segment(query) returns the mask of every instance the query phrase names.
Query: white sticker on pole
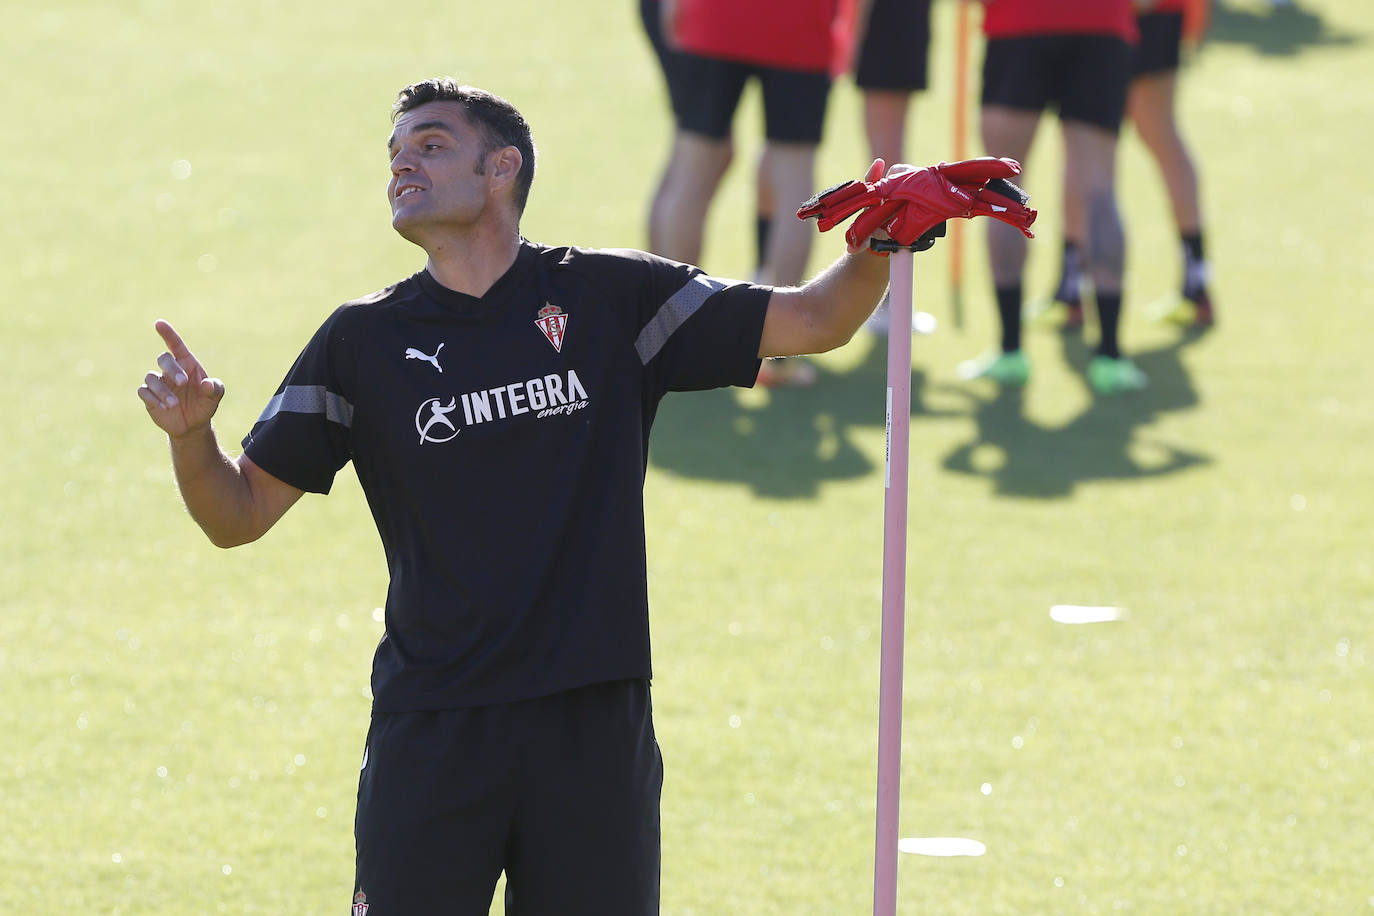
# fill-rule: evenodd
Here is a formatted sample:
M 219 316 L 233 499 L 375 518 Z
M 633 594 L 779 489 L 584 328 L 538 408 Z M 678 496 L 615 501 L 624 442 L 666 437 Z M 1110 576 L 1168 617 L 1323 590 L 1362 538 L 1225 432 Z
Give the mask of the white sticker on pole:
M 891 485 L 892 443 L 892 426 L 893 416 L 892 412 L 893 394 L 892 386 L 888 386 L 886 392 L 886 441 L 885 464 L 885 488 L 890 489 Z

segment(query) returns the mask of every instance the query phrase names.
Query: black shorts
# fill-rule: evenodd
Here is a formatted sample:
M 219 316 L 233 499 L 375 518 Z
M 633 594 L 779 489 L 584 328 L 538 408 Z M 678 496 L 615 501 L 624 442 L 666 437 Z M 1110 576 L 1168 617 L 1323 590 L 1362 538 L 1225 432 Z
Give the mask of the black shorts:
M 355 902 L 368 904 L 367 916 L 486 915 L 501 871 L 506 872 L 506 913 L 533 916 L 552 913 L 593 916 L 644 916 L 659 913 L 659 802 L 664 770 L 653 730 L 649 683 L 638 680 L 595 685 L 538 699 L 486 707 L 400 713 L 374 713 L 363 760 L 355 825 L 357 852 Z
M 681 55 L 665 43 L 662 33 L 660 13 L 661 0 L 639 0 L 642 26 L 657 58 L 664 77 L 675 119 L 680 119 L 679 113 L 690 108 L 693 88 L 681 71 Z
M 1182 40 L 1184 16 L 1182 12 L 1163 12 L 1140 15 L 1137 20 L 1140 33 L 1140 40 L 1133 53 L 1133 76 L 1141 76 L 1176 71 L 1180 63 L 1180 49 Z
M 863 41 L 858 51 L 855 69 L 855 83 L 860 89 L 917 91 L 927 89 L 931 0 L 873 0 L 869 21 L 865 28 Z
M 1053 107 L 1063 120 L 1083 122 L 1115 132 L 1119 129 L 1124 112 L 1131 65 L 1131 45 L 1119 37 L 1100 35 L 1049 35 L 994 39 L 987 42 L 982 75 L 982 106 L 997 105 L 1038 112 Z
M 640 0 L 642 24 L 657 56 L 666 81 L 677 128 L 720 140 L 730 137 L 732 120 L 746 84 L 751 77 L 758 79 L 762 88 L 766 138 L 773 141 L 820 144 L 831 81 L 827 71 L 797 71 L 716 59 L 678 51 L 667 46 L 662 37 L 658 0 Z

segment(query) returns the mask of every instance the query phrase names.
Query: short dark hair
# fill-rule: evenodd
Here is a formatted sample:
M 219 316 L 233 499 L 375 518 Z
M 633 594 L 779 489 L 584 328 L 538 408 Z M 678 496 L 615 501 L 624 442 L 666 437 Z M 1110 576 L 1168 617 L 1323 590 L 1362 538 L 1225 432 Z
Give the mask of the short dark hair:
M 461 84 L 449 77 L 428 79 L 402 88 L 393 104 L 392 119 L 393 123 L 403 114 L 422 105 L 437 101 L 453 101 L 461 104 L 470 123 L 483 134 L 487 145 L 483 155 L 506 146 L 516 147 L 522 157 L 522 164 L 516 178 L 515 201 L 519 212 L 523 213 L 535 172 L 535 151 L 530 127 L 523 115 L 507 100 L 480 88 Z

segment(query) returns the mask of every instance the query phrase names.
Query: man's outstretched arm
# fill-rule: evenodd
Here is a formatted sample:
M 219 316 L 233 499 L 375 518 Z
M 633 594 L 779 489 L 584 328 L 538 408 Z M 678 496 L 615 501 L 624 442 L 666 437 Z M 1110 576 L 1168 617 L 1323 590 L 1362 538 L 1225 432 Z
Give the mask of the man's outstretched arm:
M 800 288 L 776 288 L 771 294 L 758 353 L 760 357 L 787 356 L 828 351 L 847 343 L 875 309 L 887 285 L 889 273 L 887 260 L 866 250 L 847 253 Z
M 177 483 L 188 511 L 214 545 L 227 548 L 254 541 L 265 533 L 300 497 L 303 491 L 268 474 L 245 456 L 233 460 L 219 445 L 211 421 L 225 392 L 223 382 L 209 376 L 170 324 L 160 319 L 154 326 L 168 347 L 158 358 L 158 370 L 149 372 L 138 392 L 151 420 L 167 434 Z

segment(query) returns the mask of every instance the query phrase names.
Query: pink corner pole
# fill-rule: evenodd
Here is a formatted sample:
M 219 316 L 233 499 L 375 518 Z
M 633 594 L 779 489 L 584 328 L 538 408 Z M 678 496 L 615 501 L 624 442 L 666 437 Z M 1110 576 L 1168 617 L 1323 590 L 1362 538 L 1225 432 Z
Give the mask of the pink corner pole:
M 895 251 L 890 256 L 889 321 L 887 369 L 887 446 L 885 485 L 882 590 L 882 612 L 874 896 L 874 916 L 896 916 L 900 786 L 908 492 L 913 256 L 911 251 Z

